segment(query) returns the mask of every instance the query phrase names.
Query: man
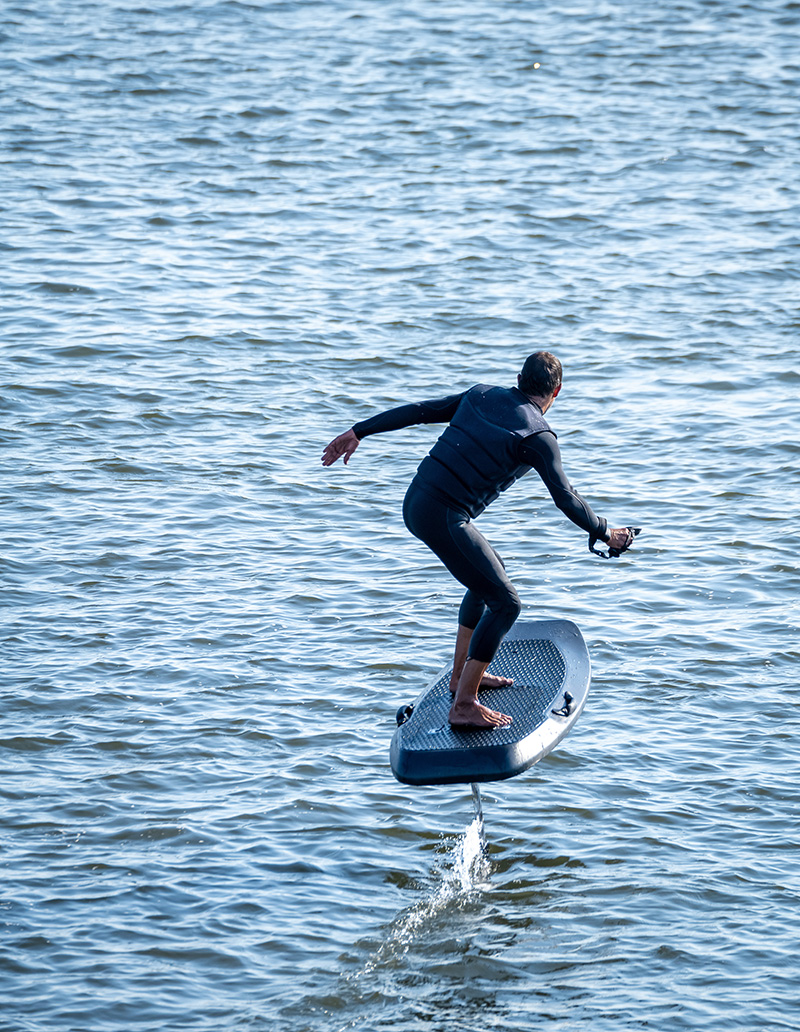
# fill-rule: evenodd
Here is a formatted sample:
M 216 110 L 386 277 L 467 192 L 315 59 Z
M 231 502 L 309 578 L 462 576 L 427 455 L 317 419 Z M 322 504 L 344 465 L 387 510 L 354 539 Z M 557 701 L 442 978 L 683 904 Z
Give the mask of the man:
M 521 603 L 498 555 L 472 522 L 503 491 L 532 468 L 539 474 L 558 508 L 589 535 L 591 550 L 599 539 L 609 544 L 609 555 L 618 555 L 631 545 L 635 532 L 630 528 L 608 529 L 606 520 L 598 517 L 569 483 L 563 471 L 556 435 L 543 417 L 561 390 L 562 367 L 555 355 L 542 351 L 528 357 L 517 379 L 518 387 L 509 389 L 479 384 L 464 392 L 436 400 L 400 406 L 369 418 L 334 439 L 324 450 L 321 463 L 328 467 L 341 457 L 346 465 L 363 437 L 423 423 L 445 422 L 449 424 L 419 467 L 405 497 L 403 513 L 407 528 L 437 555 L 454 577 L 467 589 L 460 608 L 451 686 L 453 699 L 448 722 L 458 730 L 508 726 L 512 718 L 478 703 L 478 689 L 511 685 L 510 679 L 485 673 L 503 638 L 521 612 Z

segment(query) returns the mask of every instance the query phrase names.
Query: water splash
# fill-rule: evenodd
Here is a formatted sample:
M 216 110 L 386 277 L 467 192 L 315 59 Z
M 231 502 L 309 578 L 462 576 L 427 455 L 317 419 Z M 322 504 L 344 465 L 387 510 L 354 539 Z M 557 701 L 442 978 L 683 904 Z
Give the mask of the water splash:
M 480 790 L 478 784 L 472 784 L 472 793 L 475 817 L 448 855 L 444 866 L 442 880 L 435 898 L 441 897 L 446 901 L 460 894 L 468 895 L 479 888 L 487 881 L 490 870 Z
M 475 817 L 434 869 L 433 874 L 437 883 L 431 892 L 395 919 L 385 940 L 356 977 L 360 978 L 375 971 L 379 967 L 395 962 L 417 944 L 434 935 L 435 929 L 449 911 L 475 899 L 488 882 L 491 866 L 487 850 L 480 794 L 477 785 L 472 785 Z
M 445 870 L 442 882 L 434 899 L 445 902 L 461 894 L 467 895 L 480 889 L 481 885 L 487 881 L 490 865 L 487 854 L 482 817 L 476 816 L 468 827 L 451 854 L 452 864 L 449 870 Z

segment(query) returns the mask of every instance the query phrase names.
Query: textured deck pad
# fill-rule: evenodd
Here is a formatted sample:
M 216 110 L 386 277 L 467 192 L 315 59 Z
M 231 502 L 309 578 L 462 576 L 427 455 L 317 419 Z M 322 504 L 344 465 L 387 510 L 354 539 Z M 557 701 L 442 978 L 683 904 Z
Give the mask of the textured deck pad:
M 414 703 L 410 716 L 397 728 L 391 744 L 390 759 L 394 776 L 401 782 L 418 785 L 485 782 L 510 778 L 525 770 L 548 753 L 570 729 L 585 705 L 590 679 L 590 662 L 585 643 L 576 625 L 566 620 L 518 622 L 503 642 L 488 672 L 513 677 L 513 687 L 481 691 L 480 700 L 487 706 L 514 717 L 509 727 L 474 731 L 455 731 L 446 721 L 451 702 L 449 687 L 450 669 L 445 670 Z

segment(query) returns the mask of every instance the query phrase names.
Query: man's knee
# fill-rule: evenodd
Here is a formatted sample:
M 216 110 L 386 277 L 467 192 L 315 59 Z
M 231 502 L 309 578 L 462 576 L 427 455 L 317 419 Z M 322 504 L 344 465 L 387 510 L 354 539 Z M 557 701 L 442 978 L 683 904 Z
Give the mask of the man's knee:
M 522 610 L 522 605 L 520 597 L 515 590 L 513 590 L 509 595 L 507 606 L 507 611 L 512 623 L 518 618 Z
M 487 602 L 489 607 L 497 617 L 502 619 L 509 628 L 514 623 L 521 613 L 522 605 L 519 595 L 512 585 L 508 585 L 506 589 Z

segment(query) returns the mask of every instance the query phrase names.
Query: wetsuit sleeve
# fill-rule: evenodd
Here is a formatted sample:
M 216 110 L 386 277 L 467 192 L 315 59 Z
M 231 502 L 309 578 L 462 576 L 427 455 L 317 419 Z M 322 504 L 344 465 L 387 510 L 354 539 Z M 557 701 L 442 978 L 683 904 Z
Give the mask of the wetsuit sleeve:
M 463 396 L 463 392 L 445 398 L 409 404 L 390 409 L 355 424 L 352 428 L 359 440 L 373 434 L 387 432 L 422 423 L 450 422 Z
M 605 540 L 607 532 L 607 521 L 595 514 L 587 502 L 576 492 L 567 479 L 562 465 L 559 447 L 555 435 L 550 432 L 541 432 L 524 439 L 521 449 L 523 461 L 534 468 L 541 478 L 550 493 L 555 504 L 570 520 L 593 537 Z

